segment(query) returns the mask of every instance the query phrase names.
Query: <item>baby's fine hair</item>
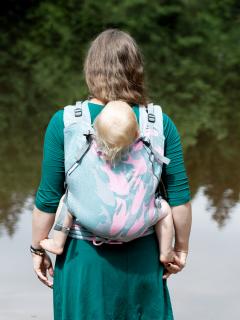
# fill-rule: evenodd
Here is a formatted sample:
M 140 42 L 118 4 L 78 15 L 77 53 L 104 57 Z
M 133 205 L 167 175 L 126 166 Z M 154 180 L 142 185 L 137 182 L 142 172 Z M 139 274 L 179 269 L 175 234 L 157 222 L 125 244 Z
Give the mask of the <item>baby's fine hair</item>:
M 102 111 L 96 119 L 94 123 L 94 127 L 96 132 L 96 142 L 100 151 L 102 152 L 106 160 L 108 160 L 112 164 L 116 164 L 129 149 L 136 139 L 138 134 L 138 125 L 136 117 L 130 105 L 125 102 L 121 101 L 110 101 L 103 109 Z

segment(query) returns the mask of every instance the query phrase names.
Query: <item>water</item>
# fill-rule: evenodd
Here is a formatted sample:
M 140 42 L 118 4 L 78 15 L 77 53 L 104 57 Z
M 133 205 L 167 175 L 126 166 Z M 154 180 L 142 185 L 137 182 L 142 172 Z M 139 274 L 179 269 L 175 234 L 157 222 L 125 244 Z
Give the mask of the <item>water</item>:
M 53 318 L 51 305 L 52 303 L 52 291 L 37 280 L 33 272 L 31 255 L 29 249 L 29 245 L 31 242 L 31 212 L 28 207 L 33 203 L 33 199 L 29 197 L 24 204 L 23 209 L 19 212 L 20 217 L 13 235 L 9 236 L 6 231 L 3 231 L 0 240 L 1 262 L 0 285 L 0 320 L 16 320 L 39 319 L 49 320 Z
M 240 295 L 240 282 L 238 274 L 240 269 L 240 259 L 238 245 L 240 238 L 239 228 L 240 222 L 240 204 L 232 210 L 230 219 L 224 228 L 219 228 L 217 223 L 211 217 L 207 209 L 209 204 L 202 187 L 193 199 L 193 224 L 191 236 L 190 254 L 185 270 L 169 279 L 168 283 L 176 320 L 191 320 L 194 314 L 194 320 L 213 320 L 240 319 L 239 299 Z M 26 320 L 31 319 L 52 320 L 52 291 L 37 280 L 32 269 L 29 245 L 31 238 L 31 212 L 29 208 L 32 204 L 34 198 L 30 197 L 25 200 L 14 234 L 10 237 L 6 231 L 2 232 L 0 243 L 1 260 L 0 287 L 0 320 Z
M 239 212 L 240 208 L 240 204 L 234 208 L 231 213 L 231 219 L 224 228 L 219 229 L 218 225 L 214 222 L 206 209 L 208 205 L 203 189 L 200 189 L 195 197 L 193 201 L 193 224 L 190 245 L 190 253 L 186 269 L 172 278 L 169 282 L 169 286 L 172 293 L 172 301 L 176 316 L 176 320 L 189 320 L 194 318 L 196 320 L 213 320 L 240 319 L 240 308 L 239 304 L 240 290 L 240 281 L 238 276 L 240 268 L 240 258 L 238 246 L 240 239 L 239 227 L 240 223 L 240 217 Z
M 214 135 L 206 132 L 199 134 L 194 145 L 187 146 L 184 140 L 186 165 L 190 180 L 193 202 L 193 224 L 190 245 L 190 253 L 186 269 L 168 280 L 176 320 L 189 320 L 193 318 L 197 320 L 213 320 L 240 319 L 239 299 L 240 295 L 240 282 L 238 274 L 240 267 L 240 258 L 238 246 L 240 239 L 239 227 L 240 223 L 240 203 L 239 199 L 240 189 L 240 174 L 238 168 L 240 160 L 239 130 L 236 126 L 232 133 L 219 141 Z M 29 247 L 31 240 L 31 212 L 34 200 L 34 194 L 39 181 L 42 155 L 43 127 L 32 130 L 30 125 L 22 129 L 18 128 L 16 133 L 7 140 L 1 139 L 0 176 L 1 180 L 0 189 L 0 250 L 1 254 L 0 291 L 0 320 L 11 319 L 17 320 L 40 319 L 48 320 L 52 319 L 52 291 L 37 280 L 33 272 Z

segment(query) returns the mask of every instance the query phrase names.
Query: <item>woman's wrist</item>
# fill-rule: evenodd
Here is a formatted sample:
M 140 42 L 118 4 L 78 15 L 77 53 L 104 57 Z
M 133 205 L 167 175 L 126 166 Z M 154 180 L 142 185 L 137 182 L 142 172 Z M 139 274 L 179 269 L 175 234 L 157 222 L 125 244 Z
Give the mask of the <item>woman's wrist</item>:
M 32 241 L 30 244 L 30 246 L 36 249 L 42 249 L 41 244 L 40 246 L 40 241 Z
M 42 249 L 41 245 L 40 244 L 40 240 L 39 242 L 35 241 L 32 241 L 31 246 L 32 247 L 35 249 Z
M 189 249 L 189 248 L 188 244 L 184 243 L 175 242 L 174 249 L 174 251 L 179 252 L 181 252 L 188 253 Z
M 177 248 L 174 248 L 175 253 L 176 252 L 180 252 L 188 254 L 188 250 L 181 250 Z
M 41 248 L 36 248 L 31 245 L 30 248 L 30 252 L 35 255 L 42 256 L 45 254 L 45 250 Z

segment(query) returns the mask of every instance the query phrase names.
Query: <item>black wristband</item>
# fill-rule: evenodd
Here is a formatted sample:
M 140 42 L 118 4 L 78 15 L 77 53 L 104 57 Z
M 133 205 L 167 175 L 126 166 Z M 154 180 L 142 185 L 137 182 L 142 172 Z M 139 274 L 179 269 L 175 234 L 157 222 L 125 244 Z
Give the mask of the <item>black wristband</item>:
M 34 247 L 30 246 L 30 252 L 37 255 L 42 256 L 45 254 L 45 250 L 43 249 L 35 249 Z

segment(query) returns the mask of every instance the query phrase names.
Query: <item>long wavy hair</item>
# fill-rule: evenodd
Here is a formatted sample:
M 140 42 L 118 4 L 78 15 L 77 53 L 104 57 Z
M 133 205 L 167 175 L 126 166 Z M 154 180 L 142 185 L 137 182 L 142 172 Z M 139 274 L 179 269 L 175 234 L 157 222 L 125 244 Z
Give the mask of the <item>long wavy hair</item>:
M 146 105 L 147 101 L 146 92 L 144 84 L 144 76 L 143 59 L 139 48 L 133 38 L 127 33 L 117 29 L 108 29 L 99 34 L 91 44 L 86 57 L 84 65 L 85 78 L 91 96 L 92 96 L 100 100 L 105 104 L 112 100 L 121 100 L 131 104 L 137 104 Z

